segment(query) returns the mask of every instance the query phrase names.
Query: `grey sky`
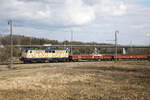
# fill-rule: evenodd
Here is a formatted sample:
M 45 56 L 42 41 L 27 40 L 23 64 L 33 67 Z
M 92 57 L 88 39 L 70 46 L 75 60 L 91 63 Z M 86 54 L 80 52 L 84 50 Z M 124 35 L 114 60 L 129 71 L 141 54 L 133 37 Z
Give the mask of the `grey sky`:
M 114 34 L 115 30 L 120 30 L 119 39 L 119 44 L 129 44 L 131 40 L 133 44 L 140 45 L 149 45 L 149 38 L 146 34 L 150 33 L 150 1 L 148 0 L 91 0 L 0 0 L 0 33 L 8 34 L 9 32 L 7 22 L 10 19 L 12 19 L 14 24 L 14 29 L 13 33 L 16 34 L 31 36 L 39 37 L 57 40 L 61 41 L 66 40 L 70 40 L 70 31 L 73 30 L 74 32 L 74 40 L 87 42 L 91 41 L 98 42 L 112 42 L 107 40 L 114 40 Z

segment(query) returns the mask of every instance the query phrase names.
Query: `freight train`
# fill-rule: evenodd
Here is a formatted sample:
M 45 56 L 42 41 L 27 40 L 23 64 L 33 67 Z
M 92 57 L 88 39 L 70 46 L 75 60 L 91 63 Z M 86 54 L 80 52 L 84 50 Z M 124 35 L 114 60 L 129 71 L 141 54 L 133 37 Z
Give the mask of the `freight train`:
M 70 55 L 68 50 L 64 50 L 50 49 L 37 49 L 39 50 L 31 49 L 26 49 L 22 52 L 20 60 L 24 62 L 24 63 L 35 62 L 57 62 L 64 61 L 62 62 L 69 61 L 79 61 L 83 60 L 94 61 L 112 61 L 116 59 L 119 60 L 146 60 L 150 59 L 150 56 L 146 55 L 124 55 L 118 54 L 117 56 L 112 54 L 95 54 L 97 55 L 93 54 L 88 54 L 74 55 Z

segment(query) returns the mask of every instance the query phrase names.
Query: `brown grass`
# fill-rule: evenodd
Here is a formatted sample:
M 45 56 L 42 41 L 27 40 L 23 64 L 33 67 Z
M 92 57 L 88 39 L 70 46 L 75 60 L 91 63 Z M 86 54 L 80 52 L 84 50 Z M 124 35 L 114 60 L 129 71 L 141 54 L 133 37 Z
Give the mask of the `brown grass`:
M 4 71 L 0 71 L 0 100 L 150 100 L 150 62 L 144 61 L 139 62 L 133 61 L 126 61 L 124 62 L 119 62 L 116 64 L 113 62 L 88 62 L 66 63 L 53 63 L 49 64 L 19 65 L 15 66 L 17 70 Z M 34 69 L 29 69 L 30 67 L 34 67 Z

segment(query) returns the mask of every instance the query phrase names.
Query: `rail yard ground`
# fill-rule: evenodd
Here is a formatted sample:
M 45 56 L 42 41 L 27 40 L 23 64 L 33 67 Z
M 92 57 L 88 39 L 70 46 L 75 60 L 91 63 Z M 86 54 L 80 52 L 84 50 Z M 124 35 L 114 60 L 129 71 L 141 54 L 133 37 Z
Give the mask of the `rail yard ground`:
M 60 63 L 56 63 L 34 64 L 29 64 L 13 65 L 15 66 L 14 70 L 0 71 L 0 100 L 150 100 L 150 62 L 146 61 L 123 61 L 115 63 L 105 61 L 107 62 L 82 62 Z M 7 67 L 4 64 L 1 68 Z

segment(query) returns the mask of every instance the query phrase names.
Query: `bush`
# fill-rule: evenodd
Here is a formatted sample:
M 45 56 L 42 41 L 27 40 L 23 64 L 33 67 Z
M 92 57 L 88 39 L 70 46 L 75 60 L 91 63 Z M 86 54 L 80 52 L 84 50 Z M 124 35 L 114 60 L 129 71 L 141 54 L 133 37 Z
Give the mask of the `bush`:
M 0 48 L 0 62 L 7 62 L 9 58 L 9 52 L 7 48 Z

